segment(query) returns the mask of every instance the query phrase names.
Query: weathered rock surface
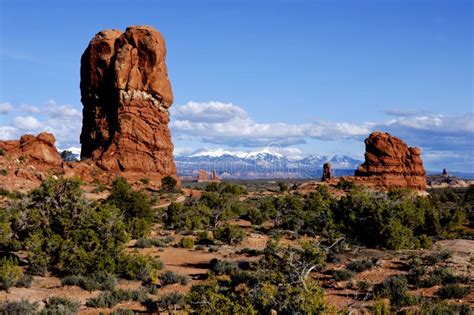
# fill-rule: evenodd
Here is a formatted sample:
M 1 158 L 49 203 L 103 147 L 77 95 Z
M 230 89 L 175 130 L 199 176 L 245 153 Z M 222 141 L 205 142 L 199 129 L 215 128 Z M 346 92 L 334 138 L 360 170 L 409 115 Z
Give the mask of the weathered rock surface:
M 414 147 L 410 147 L 400 139 L 383 132 L 375 131 L 365 140 L 366 151 L 365 156 L 365 162 L 356 170 L 354 179 L 358 182 L 376 188 L 407 187 L 422 190 L 426 190 L 426 174 L 421 157 L 421 149 Z
M 43 132 L 36 136 L 36 137 L 30 134 L 23 135 L 20 140 L 0 141 L 0 148 L 13 159 L 21 159 L 24 163 L 25 166 L 31 166 L 39 170 L 47 170 L 61 167 L 62 161 L 61 157 L 55 146 L 55 139 L 53 135 L 47 132 Z
M 124 174 L 135 174 L 142 177 L 176 175 L 176 170 L 173 158 L 173 145 L 168 127 L 169 119 L 169 109 L 173 101 L 173 96 L 165 62 L 166 50 L 162 35 L 150 26 L 131 26 L 123 33 L 117 30 L 106 30 L 96 34 L 82 56 L 81 63 L 81 100 L 83 104 L 83 125 L 81 135 L 81 158 L 90 159 L 104 170 Z
M 331 179 L 331 164 L 328 162 L 323 164 L 323 171 L 321 179 L 321 181 L 327 181 Z
M 0 149 L 2 152 L 0 155 L 0 188 L 6 189 L 11 191 L 16 190 L 24 192 L 37 186 L 43 180 L 50 176 L 54 176 L 62 173 L 62 160 L 55 146 L 55 139 L 53 135 L 45 132 L 35 136 L 27 134 L 22 136 L 20 140 L 16 140 L 0 141 Z

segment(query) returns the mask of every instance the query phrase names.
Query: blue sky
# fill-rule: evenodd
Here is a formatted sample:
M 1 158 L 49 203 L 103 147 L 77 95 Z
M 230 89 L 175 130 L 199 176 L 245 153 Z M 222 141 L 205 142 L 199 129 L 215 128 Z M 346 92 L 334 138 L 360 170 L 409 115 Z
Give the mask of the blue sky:
M 297 1 L 42 1 L 0 0 L 0 138 L 14 138 L 25 132 L 54 131 L 60 147 L 78 146 L 81 123 L 81 109 L 79 83 L 80 56 L 96 32 L 113 28 L 124 30 L 127 26 L 145 24 L 156 27 L 165 36 L 168 52 L 167 63 L 175 98 L 171 119 L 171 128 L 177 153 L 185 153 L 203 147 L 254 150 L 273 143 L 280 145 L 282 151 L 294 155 L 333 153 L 349 154 L 361 158 L 364 150 L 363 139 L 374 129 L 386 130 L 423 149 L 423 158 L 428 169 L 437 170 L 443 167 L 454 170 L 474 172 L 473 53 L 473 2 L 459 0 Z

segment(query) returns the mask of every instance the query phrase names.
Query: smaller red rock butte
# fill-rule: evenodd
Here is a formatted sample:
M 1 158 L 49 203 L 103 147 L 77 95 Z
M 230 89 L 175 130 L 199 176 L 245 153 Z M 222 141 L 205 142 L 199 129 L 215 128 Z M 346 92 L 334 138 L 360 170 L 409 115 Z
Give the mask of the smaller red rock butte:
M 421 157 L 421 150 L 416 147 L 410 147 L 400 139 L 393 136 L 388 133 L 384 133 L 379 131 L 374 131 L 365 141 L 366 150 L 365 155 L 365 162 L 356 170 L 355 175 L 352 179 L 364 185 L 375 188 L 387 189 L 393 187 L 407 187 L 419 190 L 426 190 L 426 174 Z
M 11 158 L 24 160 L 25 164 L 24 166 L 31 166 L 40 171 L 47 171 L 55 168 L 60 169 L 62 164 L 62 160 L 60 155 L 55 146 L 55 139 L 53 135 L 46 132 L 42 132 L 36 136 L 36 137 L 30 134 L 25 134 L 18 140 L 0 141 L 0 149 L 5 150 Z
M 328 162 L 323 164 L 323 172 L 322 176 L 321 181 L 329 181 L 331 178 L 331 164 Z
M 196 182 L 216 182 L 220 181 L 220 179 L 217 175 L 215 171 L 211 171 L 210 176 L 209 178 L 208 173 L 206 170 L 199 170 Z

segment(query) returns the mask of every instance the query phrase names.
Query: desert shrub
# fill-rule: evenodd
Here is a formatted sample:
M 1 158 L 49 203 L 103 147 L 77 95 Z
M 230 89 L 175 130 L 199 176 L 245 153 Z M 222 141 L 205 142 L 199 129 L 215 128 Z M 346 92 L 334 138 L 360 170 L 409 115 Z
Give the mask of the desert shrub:
M 236 253 L 241 254 L 245 254 L 249 256 L 258 256 L 262 254 L 262 252 L 261 250 L 253 249 L 245 247 Z
M 18 262 L 11 257 L 3 257 L 0 261 L 0 289 L 9 292 L 10 288 L 15 286 L 22 277 L 23 273 L 22 269 L 18 266 Z
M 174 292 L 161 296 L 158 302 L 160 309 L 167 310 L 176 310 L 179 306 L 180 308 L 185 305 L 185 301 L 184 297 L 185 296 L 180 293 L 176 292 Z
M 122 254 L 123 247 L 128 238 L 119 210 L 111 205 L 101 205 L 87 201 L 84 197 L 80 181 L 75 179 L 47 179 L 39 187 L 17 201 L 7 210 L 7 214 L 11 231 L 10 237 L 20 242 L 22 249 L 27 251 L 30 265 L 28 270 L 29 274 L 44 274 L 48 268 L 53 268 L 58 274 L 90 274 L 95 272 L 106 271 L 114 272 L 117 262 Z
M 8 301 L 0 302 L 0 314 L 5 315 L 11 315 L 36 314 L 38 307 L 38 303 L 34 302 L 34 303 L 22 299 L 21 301 Z
M 265 217 L 260 210 L 255 207 L 250 206 L 247 210 L 246 217 L 252 224 L 253 225 L 261 225 L 264 221 L 266 219 Z
M 119 177 L 113 181 L 111 191 L 111 193 L 107 199 L 106 203 L 114 206 L 121 210 L 126 222 L 127 230 L 129 231 L 133 238 L 137 238 L 147 236 L 151 230 L 151 223 L 153 220 L 153 213 L 151 207 L 151 203 L 148 197 L 142 191 L 134 191 L 126 179 Z
M 15 285 L 16 287 L 20 287 L 27 288 L 31 287 L 33 280 L 33 276 L 29 275 L 23 275 L 23 276 L 19 278 Z
M 372 305 L 369 308 L 371 312 L 371 314 L 376 315 L 390 315 L 392 314 L 391 310 L 390 303 L 388 303 L 383 299 L 376 299 Z
M 443 268 L 438 268 L 428 274 L 426 278 L 421 280 L 421 287 L 431 287 L 437 285 L 441 285 L 461 283 L 466 283 L 470 280 L 466 277 L 455 275 L 452 270 Z
M 153 246 L 159 247 L 163 247 L 163 248 L 168 246 L 169 245 L 174 241 L 174 237 L 167 236 L 163 238 L 156 238 L 151 240 Z
M 185 237 L 181 239 L 181 245 L 183 248 L 192 249 L 194 246 L 194 240 L 192 238 L 188 237 Z
M 336 282 L 337 281 L 346 281 L 352 279 L 354 275 L 354 272 L 350 270 L 346 269 L 338 269 L 333 271 L 333 276 Z
M 4 156 L 5 154 L 5 150 L 1 149 L 0 150 L 0 156 Z
M 40 313 L 42 315 L 62 315 L 77 314 L 79 309 L 80 303 L 69 299 L 65 297 L 51 297 L 44 300 L 45 305 L 43 309 Z
M 412 298 L 408 292 L 408 282 L 405 276 L 401 275 L 394 275 L 396 276 L 391 276 L 384 280 L 382 283 L 375 286 L 374 291 L 375 295 L 379 297 L 391 299 L 389 300 L 395 305 L 408 305 L 412 302 Z
M 8 171 L 5 169 L 0 169 L 0 175 L 5 176 L 9 175 L 8 174 Z
M 139 280 L 147 282 L 156 282 L 158 275 L 158 271 L 163 268 L 163 263 L 158 259 L 151 256 L 147 256 L 139 254 L 133 254 L 124 256 L 119 264 L 119 272 L 121 276 L 127 279 L 135 280 Z
M 426 265 L 435 265 L 440 262 L 447 260 L 452 255 L 448 252 L 442 251 L 440 252 L 436 252 L 427 256 L 423 257 L 423 260 Z
M 148 297 L 146 291 L 142 290 L 130 290 L 114 289 L 116 290 L 102 292 L 101 294 L 96 297 L 88 299 L 86 302 L 86 306 L 90 307 L 99 308 L 110 308 L 124 301 L 129 301 L 129 300 L 141 302 L 145 301 Z
M 171 271 L 167 271 L 159 275 L 160 283 L 164 286 L 173 284 L 178 283 L 185 285 L 188 283 L 188 278 L 184 276 Z
M 140 182 L 145 185 L 148 184 L 149 184 L 150 180 L 147 178 L 142 178 L 141 177 Z
M 176 191 L 177 181 L 174 177 L 170 176 L 166 176 L 162 179 L 161 186 L 161 191 L 165 193 L 171 193 Z
M 245 233 L 242 228 L 238 226 L 227 224 L 225 226 L 216 228 L 213 233 L 214 233 L 214 237 L 219 240 L 228 244 L 236 244 L 240 243 L 243 239 L 245 235 Z
M 365 291 L 369 290 L 372 286 L 369 282 L 362 280 L 360 282 L 359 280 L 356 284 L 357 289 L 364 291 Z
M 361 260 L 350 262 L 347 264 L 347 268 L 352 271 L 356 272 L 360 272 L 371 269 L 373 266 L 373 262 L 369 259 L 363 259 L 365 260 Z
M 208 231 L 201 231 L 197 233 L 197 237 L 196 244 L 203 245 L 213 245 L 214 243 L 214 242 L 211 238 Z
M 140 248 L 148 248 L 152 246 L 153 245 L 153 241 L 151 239 L 145 238 L 140 238 L 136 241 L 135 246 L 135 247 Z
M 118 281 L 116 276 L 112 274 L 108 273 L 102 273 L 98 274 L 94 274 L 89 276 L 73 275 L 67 276 L 61 279 L 61 283 L 63 286 L 67 285 L 74 286 L 78 286 L 90 292 L 97 290 L 113 290 L 115 287 Z
M 357 187 L 355 183 L 352 181 L 344 180 L 340 180 L 337 184 L 336 186 L 338 189 L 347 190 L 349 191 L 355 189 Z
M 458 284 L 449 284 L 442 286 L 436 293 L 440 298 L 445 299 L 461 299 L 466 296 L 470 293 L 470 287 L 468 286 L 462 286 Z
M 120 308 L 116 310 L 115 310 L 111 313 L 109 314 L 114 315 L 134 315 L 135 313 L 135 312 L 129 309 Z
M 472 309 L 470 305 L 466 303 L 464 304 L 450 304 L 446 301 L 435 301 L 429 300 L 424 303 L 422 302 L 419 306 L 419 314 L 440 315 L 449 315 L 453 314 L 466 315 L 472 315 Z
M 278 184 L 280 192 L 284 192 L 288 191 L 288 186 L 287 184 L 283 182 L 279 182 Z
M 459 205 L 452 208 L 447 208 L 434 197 L 428 196 L 417 196 L 411 191 L 404 189 L 395 189 L 387 193 L 378 193 L 360 189 L 351 189 L 347 195 L 332 203 L 331 207 L 334 221 L 337 230 L 352 239 L 367 246 L 374 247 L 378 246 L 393 249 L 428 247 L 432 238 L 437 238 L 441 237 L 454 226 L 459 223 L 465 209 Z
M 219 275 L 229 275 L 234 273 L 238 270 L 238 266 L 237 263 L 230 261 L 223 260 L 219 260 L 215 258 L 213 258 L 210 262 L 210 269 L 214 274 Z

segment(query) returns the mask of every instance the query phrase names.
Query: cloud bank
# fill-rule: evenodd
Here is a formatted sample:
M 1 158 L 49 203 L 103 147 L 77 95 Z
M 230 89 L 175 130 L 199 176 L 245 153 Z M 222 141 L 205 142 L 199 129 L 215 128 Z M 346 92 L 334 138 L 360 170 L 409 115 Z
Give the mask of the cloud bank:
M 308 123 L 290 124 L 283 122 L 261 123 L 252 118 L 243 108 L 234 104 L 214 101 L 212 102 L 190 102 L 172 107 L 170 127 L 175 143 L 186 142 L 187 147 L 181 151 L 177 145 L 177 153 L 191 152 L 197 143 L 218 145 L 228 147 L 238 147 L 249 148 L 264 147 L 274 144 L 289 150 L 299 150 L 297 146 L 306 143 L 312 139 L 326 141 L 337 141 L 346 140 L 360 143 L 374 130 L 386 131 L 402 139 L 410 145 L 422 147 L 424 162 L 434 168 L 454 166 L 465 171 L 474 172 L 474 113 L 467 113 L 455 116 L 448 116 L 437 114 L 427 114 L 421 111 L 386 110 L 387 120 L 372 122 L 360 122 L 317 120 Z M 51 100 L 41 106 L 23 105 L 16 107 L 7 102 L 0 103 L 0 113 L 3 117 L 0 126 L 0 139 L 17 139 L 24 133 L 37 133 L 43 130 L 51 132 L 55 135 L 59 147 L 78 147 L 82 121 L 82 114 L 78 107 L 65 104 L 59 104 Z M 189 147 L 190 143 L 196 144 Z M 301 151 L 295 151 L 298 155 Z

